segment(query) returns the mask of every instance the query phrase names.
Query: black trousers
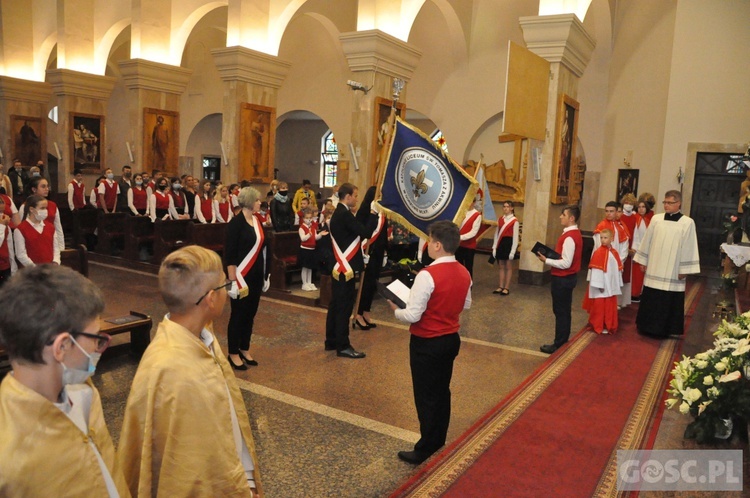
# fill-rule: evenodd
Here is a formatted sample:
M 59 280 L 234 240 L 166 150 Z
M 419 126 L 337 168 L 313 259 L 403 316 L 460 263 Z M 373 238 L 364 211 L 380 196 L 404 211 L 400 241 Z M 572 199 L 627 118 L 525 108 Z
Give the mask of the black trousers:
M 566 343 L 570 337 L 572 317 L 571 319 L 572 296 L 573 291 L 577 284 L 577 274 L 562 277 L 556 276 L 552 276 L 551 285 L 551 290 L 553 310 L 555 317 L 555 335 L 554 346 L 559 347 Z
M 260 284 L 256 281 L 252 282 L 248 279 L 248 286 L 249 294 L 245 297 L 241 299 L 230 299 L 231 313 L 228 325 L 227 335 L 228 349 L 228 354 L 239 354 L 240 350 L 246 351 L 249 349 L 255 316 L 257 312 L 262 291 L 262 276 Z
M 0 287 L 1 287 L 9 280 L 11 276 L 11 272 L 10 268 L 5 270 L 0 270 Z
M 356 276 L 347 282 L 344 275 L 340 273 L 338 281 L 332 277 L 332 293 L 326 320 L 326 333 L 325 346 L 330 347 L 335 347 L 338 352 L 350 347 L 349 336 L 349 319 L 352 314 L 356 298 L 355 285 Z
M 371 252 L 369 261 L 364 272 L 361 295 L 357 311 L 357 314 L 360 315 L 364 312 L 369 312 L 376 292 L 376 284 L 380 275 L 385 251 L 384 247 Z
M 442 447 L 445 443 L 450 420 L 451 400 L 450 383 L 452 376 L 454 360 L 459 353 L 460 339 L 458 332 L 434 338 L 423 338 L 412 335 L 410 342 L 410 362 L 415 403 L 419 420 L 421 439 L 415 444 L 414 451 L 429 456 Z
M 468 271 L 470 275 L 473 279 L 473 268 L 474 258 L 476 250 L 464 247 L 459 247 L 456 252 L 455 255 L 456 260 L 464 266 Z
M 679 291 L 666 291 L 644 286 L 642 293 L 636 320 L 637 329 L 640 334 L 661 338 L 665 338 L 671 335 L 682 335 L 684 331 L 684 314 L 685 292 Z

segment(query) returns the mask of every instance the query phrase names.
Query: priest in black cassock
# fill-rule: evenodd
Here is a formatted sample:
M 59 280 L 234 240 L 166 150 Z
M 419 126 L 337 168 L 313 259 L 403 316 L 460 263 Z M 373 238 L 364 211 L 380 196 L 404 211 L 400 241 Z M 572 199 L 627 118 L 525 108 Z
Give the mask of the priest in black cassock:
M 684 331 L 684 300 L 687 274 L 700 274 L 699 255 L 695 224 L 693 220 L 680 212 L 682 195 L 679 191 L 671 190 L 666 193 L 663 203 L 665 213 L 654 215 L 644 237 L 637 250 L 634 261 L 646 267 L 644 286 L 636 321 L 639 334 L 663 338 L 682 335 Z

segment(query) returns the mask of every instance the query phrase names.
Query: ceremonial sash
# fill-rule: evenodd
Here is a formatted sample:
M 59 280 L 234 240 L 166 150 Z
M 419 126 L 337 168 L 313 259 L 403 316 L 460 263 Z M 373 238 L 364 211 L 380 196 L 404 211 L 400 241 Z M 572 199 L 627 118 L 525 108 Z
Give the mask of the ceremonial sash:
M 498 229 L 494 240 L 494 244 L 496 247 L 498 243 L 505 235 L 506 231 L 510 230 L 513 226 L 517 220 L 514 216 L 506 224 L 504 216 L 498 220 Z M 500 226 L 500 220 L 504 223 Z
M 342 252 L 334 237 L 331 237 L 333 250 L 337 263 L 332 272 L 332 277 L 338 281 L 340 274 L 344 273 L 346 281 L 348 281 L 354 277 L 354 273 L 349 262 L 361 248 L 360 245 L 360 238 L 358 235 L 346 250 Z
M 236 279 L 238 286 L 239 299 L 247 296 L 249 291 L 246 282 L 244 278 L 256 262 L 264 243 L 264 231 L 260 229 L 259 224 L 256 219 L 252 227 L 255 232 L 256 238 L 256 242 L 238 266 L 236 274 Z
M 370 238 L 362 242 L 362 247 L 363 251 L 367 249 L 367 247 L 372 245 L 378 238 L 382 232 L 385 225 L 385 221 L 386 219 L 384 213 L 378 213 L 378 220 L 376 228 L 374 229 Z

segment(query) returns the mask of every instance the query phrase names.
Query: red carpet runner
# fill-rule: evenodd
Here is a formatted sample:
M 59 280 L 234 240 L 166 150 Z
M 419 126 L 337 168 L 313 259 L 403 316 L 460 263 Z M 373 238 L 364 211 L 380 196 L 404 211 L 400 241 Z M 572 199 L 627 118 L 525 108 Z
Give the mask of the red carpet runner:
M 637 449 L 646 435 L 651 417 L 661 401 L 664 387 L 673 363 L 678 340 L 657 340 L 638 336 L 635 325 L 636 307 L 632 306 L 620 313 L 620 332 L 612 336 L 597 336 L 592 332 L 582 331 L 562 350 L 554 355 L 511 394 L 396 491 L 391 497 L 444 496 L 448 497 L 539 496 L 571 497 L 616 495 L 616 449 Z M 688 286 L 686 294 L 686 329 L 703 289 L 703 283 Z

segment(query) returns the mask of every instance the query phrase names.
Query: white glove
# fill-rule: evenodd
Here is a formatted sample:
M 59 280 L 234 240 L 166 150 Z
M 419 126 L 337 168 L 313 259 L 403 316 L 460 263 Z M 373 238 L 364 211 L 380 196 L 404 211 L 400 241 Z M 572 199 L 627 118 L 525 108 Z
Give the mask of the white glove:
M 378 214 L 380 213 L 380 208 L 379 204 L 375 201 L 373 201 L 370 206 L 371 213 L 372 212 Z
M 370 255 L 368 254 L 363 254 L 364 262 L 365 266 L 366 265 L 368 264 L 370 259 Z
M 262 292 L 266 292 L 269 290 L 270 286 L 270 275 L 264 282 L 262 289 Z
M 236 279 L 234 282 L 233 280 L 231 287 L 227 292 L 228 296 L 232 299 L 238 299 L 239 295 L 239 290 L 238 285 Z

